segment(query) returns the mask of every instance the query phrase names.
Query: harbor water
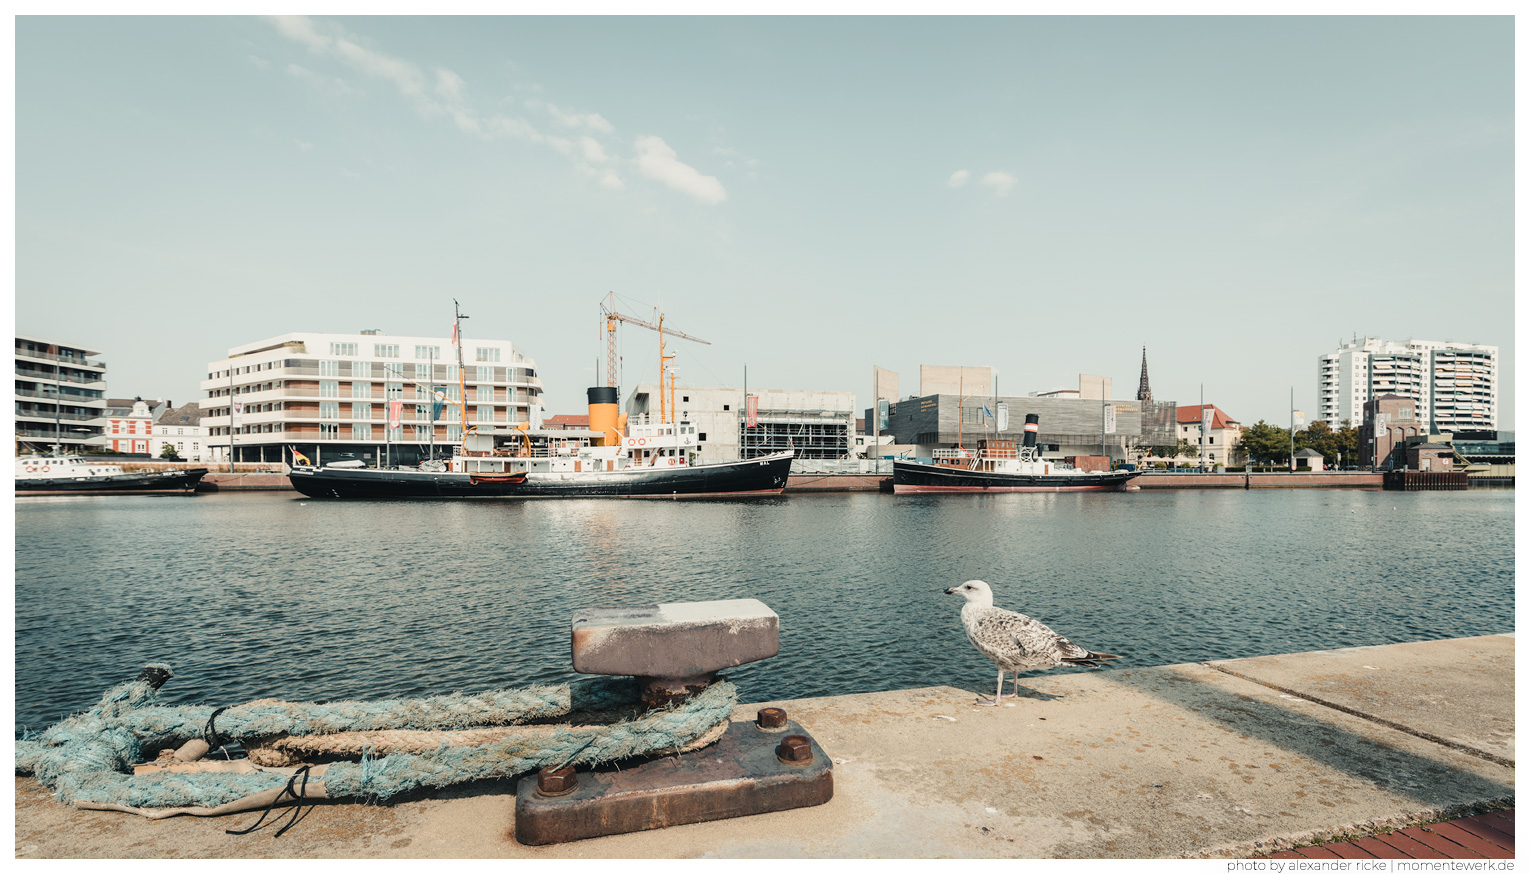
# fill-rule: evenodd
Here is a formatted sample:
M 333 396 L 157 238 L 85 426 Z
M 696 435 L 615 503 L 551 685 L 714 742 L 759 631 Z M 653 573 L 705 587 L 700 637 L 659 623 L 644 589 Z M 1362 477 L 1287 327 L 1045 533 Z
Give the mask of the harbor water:
M 961 600 L 940 590 L 970 578 L 990 582 L 998 606 L 1026 612 L 1087 647 L 1123 655 L 1119 668 L 1488 634 L 1514 630 L 1513 490 L 1407 493 L 1362 490 L 1175 491 L 1158 492 L 917 496 L 841 493 L 730 501 L 321 501 L 280 493 L 22 498 L 15 501 L 15 702 L 17 730 L 37 729 L 94 703 L 103 689 L 158 661 L 176 671 L 160 698 L 166 703 L 233 704 L 266 696 L 302 701 L 425 695 L 575 680 L 569 653 L 569 618 L 579 608 L 742 598 L 760 598 L 780 616 L 780 656 L 728 672 L 747 702 L 947 684 L 991 694 L 996 670 L 965 641 L 958 619 Z

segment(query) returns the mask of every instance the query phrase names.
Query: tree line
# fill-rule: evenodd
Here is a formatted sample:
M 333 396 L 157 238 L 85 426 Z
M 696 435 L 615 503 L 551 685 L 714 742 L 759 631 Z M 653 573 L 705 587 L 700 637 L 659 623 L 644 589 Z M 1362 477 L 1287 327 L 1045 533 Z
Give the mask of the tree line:
M 1359 464 L 1358 431 L 1346 419 L 1336 431 L 1323 421 L 1315 421 L 1305 429 L 1294 432 L 1294 448 L 1296 452 L 1309 448 L 1322 453 L 1326 465 L 1340 464 L 1340 454 L 1346 463 Z M 1268 424 L 1263 419 L 1243 430 L 1235 449 L 1256 463 L 1289 464 L 1292 452 L 1293 434 L 1287 429 Z

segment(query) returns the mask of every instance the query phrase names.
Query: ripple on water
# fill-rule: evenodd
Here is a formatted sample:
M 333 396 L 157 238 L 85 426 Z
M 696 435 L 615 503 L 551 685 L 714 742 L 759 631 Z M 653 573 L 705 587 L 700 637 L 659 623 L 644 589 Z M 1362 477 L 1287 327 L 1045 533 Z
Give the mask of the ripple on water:
M 570 680 L 568 623 L 581 607 L 758 597 L 781 616 L 781 655 L 729 671 L 749 701 L 949 684 L 974 689 L 992 681 L 992 666 L 964 641 L 949 585 L 977 577 L 993 584 L 999 605 L 1029 613 L 1086 646 L 1124 654 L 1127 667 L 1501 632 L 1513 629 L 1513 491 L 1463 493 L 1235 492 L 913 497 L 843 494 L 732 502 L 325 503 L 271 494 L 205 496 L 173 501 L 131 496 L 16 503 L 16 719 L 35 728 L 95 702 L 101 690 L 160 660 L 177 670 L 161 700 L 224 704 L 270 696 L 307 700 L 436 694 Z

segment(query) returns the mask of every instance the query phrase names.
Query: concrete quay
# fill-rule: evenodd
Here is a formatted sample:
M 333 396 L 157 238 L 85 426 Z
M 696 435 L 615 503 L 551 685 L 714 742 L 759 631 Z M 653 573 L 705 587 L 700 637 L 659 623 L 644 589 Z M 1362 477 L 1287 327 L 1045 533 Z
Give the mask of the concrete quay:
M 994 675 L 981 671 L 963 688 L 941 687 L 753 704 L 736 709 L 735 720 L 751 719 L 758 708 L 774 703 L 806 727 L 834 762 L 834 798 L 823 806 L 533 848 L 514 840 L 514 780 L 431 793 L 386 806 L 325 802 L 279 839 L 272 827 L 241 838 L 224 832 L 252 825 L 257 814 L 151 821 L 127 814 L 75 810 L 56 801 L 30 777 L 15 778 L 15 856 L 19 858 L 799 858 L 1236 858 L 1262 855 L 1317 841 L 1465 815 L 1514 804 L 1514 634 L 1506 634 L 1199 663 L 1023 677 L 1022 696 L 999 707 L 974 706 L 977 691 L 992 694 Z

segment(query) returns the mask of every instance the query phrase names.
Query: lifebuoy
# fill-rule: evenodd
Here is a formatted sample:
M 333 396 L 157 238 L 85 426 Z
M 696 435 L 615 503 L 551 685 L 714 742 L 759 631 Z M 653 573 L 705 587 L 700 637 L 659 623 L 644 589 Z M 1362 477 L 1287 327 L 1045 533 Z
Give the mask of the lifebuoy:
M 668 465 L 673 467 L 676 463 L 675 459 L 672 457 L 668 459 Z
M 42 472 L 49 472 L 50 468 L 47 466 L 43 466 L 41 469 Z
M 37 470 L 36 466 L 29 465 L 24 469 L 28 472 L 36 472 Z
M 647 442 L 648 442 L 646 437 L 637 438 L 637 446 L 646 446 Z

